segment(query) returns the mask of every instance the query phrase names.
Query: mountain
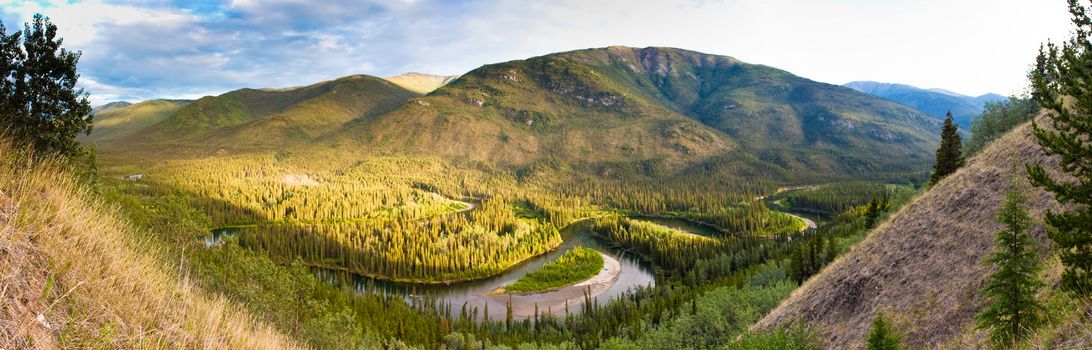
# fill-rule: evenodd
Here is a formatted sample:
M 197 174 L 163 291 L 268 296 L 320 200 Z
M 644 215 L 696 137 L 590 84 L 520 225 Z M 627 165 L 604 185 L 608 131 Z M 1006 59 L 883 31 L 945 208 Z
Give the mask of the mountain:
M 114 101 L 116 102 L 111 102 L 92 108 L 92 114 L 96 114 L 105 111 L 113 109 L 122 108 L 132 105 L 132 103 L 123 101 Z
M 973 98 L 979 104 L 984 105 L 990 102 L 996 102 L 1006 100 L 1008 99 L 1008 97 L 993 93 L 989 93 Z
M 135 145 L 157 146 L 171 148 L 195 149 L 201 152 L 222 149 L 249 150 L 273 149 L 298 146 L 326 133 L 341 127 L 350 120 L 373 117 L 391 110 L 406 100 L 419 95 L 380 78 L 362 75 L 355 75 L 302 87 L 283 89 L 242 89 L 215 96 L 204 97 L 185 106 L 161 121 L 114 143 L 120 147 L 131 147 Z
M 993 268 L 985 261 L 994 248 L 994 233 L 1002 228 L 994 219 L 1013 177 L 1027 178 L 1022 164 L 1042 162 L 1049 170 L 1058 171 L 1058 159 L 1045 155 L 1032 135 L 1030 123 L 1015 129 L 969 160 L 966 166 L 943 180 L 871 232 L 867 238 L 804 284 L 777 308 L 756 324 L 755 329 L 767 329 L 801 322 L 818 331 L 828 348 L 847 349 L 862 348 L 875 313 L 882 311 L 901 330 L 906 332 L 905 343 L 910 348 L 985 348 L 983 334 L 974 330 L 974 315 L 985 306 L 982 290 Z M 1092 327 L 1085 321 L 1058 322 L 1053 334 L 1059 335 L 1051 348 L 1068 348 L 1062 343 L 1082 337 L 1085 344 L 1092 339 L 1092 334 L 1078 331 Z M 1053 196 L 1022 181 L 1029 199 L 1027 203 L 1034 218 L 1041 221 L 1044 211 L 1060 209 Z M 1041 224 L 1029 231 L 1041 244 L 1041 252 L 1048 252 L 1049 244 Z M 1051 285 L 1057 282 L 1061 268 L 1048 263 L 1046 282 Z M 1085 312 L 1092 312 L 1092 305 L 1084 304 Z M 1045 118 L 1039 117 L 1040 126 L 1046 122 Z
M 982 113 L 985 103 L 1005 100 L 1006 97 L 991 93 L 975 97 L 964 95 L 941 89 L 923 89 L 908 85 L 862 81 L 855 81 L 843 85 L 855 90 L 895 101 L 921 110 L 938 119 L 944 119 L 949 110 L 953 115 L 953 120 L 964 130 L 969 130 L 974 117 Z
M 134 104 L 123 102 L 116 102 L 98 107 L 98 111 L 94 113 L 93 125 L 91 133 L 87 135 L 79 135 L 78 140 L 82 142 L 95 144 L 132 135 L 141 130 L 162 121 L 188 104 L 192 102 L 187 100 L 150 100 Z
M 383 78 L 408 90 L 423 94 L 427 94 L 437 89 L 458 78 L 458 75 L 445 76 L 435 75 L 413 72 L 409 72 L 401 75 Z
M 412 99 L 395 110 L 367 122 L 353 123 L 330 138 L 333 144 L 352 147 L 353 152 L 364 151 L 383 154 L 425 154 L 520 166 L 548 158 L 574 163 L 659 160 L 674 164 L 713 161 L 729 157 L 791 169 L 819 172 L 916 168 L 931 162 L 939 123 L 921 112 L 899 104 L 838 86 L 816 82 L 770 67 L 746 63 L 733 58 L 671 48 L 610 47 L 567 52 L 483 66 L 468 73 L 424 97 Z

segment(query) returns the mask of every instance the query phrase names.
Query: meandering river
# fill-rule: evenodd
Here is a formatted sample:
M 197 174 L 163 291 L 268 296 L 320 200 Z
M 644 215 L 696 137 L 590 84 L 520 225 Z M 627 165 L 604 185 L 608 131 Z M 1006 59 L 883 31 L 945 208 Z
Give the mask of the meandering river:
M 452 312 L 458 314 L 464 304 L 469 312 L 476 309 L 480 317 L 484 317 L 486 308 L 490 319 L 505 319 L 507 311 L 507 304 L 511 303 L 513 318 L 522 319 L 532 317 L 537 309 L 540 314 L 562 315 L 566 312 L 579 312 L 587 295 L 602 304 L 634 288 L 654 286 L 656 281 L 650 265 L 634 255 L 609 245 L 592 234 L 592 219 L 583 219 L 564 227 L 560 232 L 564 242 L 553 250 L 520 263 L 497 275 L 483 279 L 447 284 L 417 284 L 392 282 L 329 269 L 312 268 L 316 275 L 322 280 L 335 285 L 350 285 L 359 293 L 388 293 L 402 297 L 410 303 L 432 299 L 441 300 L 452 307 Z M 541 293 L 528 294 L 496 295 L 489 293 L 512 282 L 552 261 L 577 246 L 589 247 L 602 253 L 609 259 L 616 259 L 621 267 L 610 281 L 588 285 L 566 287 Z M 722 234 L 717 228 L 708 225 L 667 217 L 635 217 L 639 219 L 695 234 L 715 236 Z M 231 235 L 230 229 L 217 229 L 205 241 L 206 246 L 217 245 L 223 234 Z M 467 201 L 459 214 L 466 215 L 477 207 L 477 203 Z M 772 205 L 771 209 L 816 219 L 820 218 L 802 213 L 793 213 L 780 206 Z
M 477 308 L 482 316 L 488 304 L 490 319 L 504 319 L 506 315 L 506 305 L 511 301 L 513 317 L 519 319 L 533 317 L 536 304 L 540 313 L 564 314 L 567 301 L 570 312 L 579 312 L 586 289 L 581 287 L 569 287 L 542 293 L 515 295 L 491 295 L 490 292 L 514 282 L 524 275 L 559 257 L 576 246 L 583 246 L 597 250 L 620 263 L 620 271 L 611 283 L 591 286 L 590 294 L 601 303 L 639 286 L 654 286 L 655 280 L 650 266 L 633 255 L 607 245 L 591 234 L 592 220 L 580 220 L 569 225 L 560 231 L 564 242 L 552 251 L 529 259 L 495 276 L 483 279 L 449 284 L 415 284 L 397 283 L 329 270 L 317 269 L 316 273 L 326 281 L 340 284 L 348 281 L 361 293 L 373 288 L 377 291 L 401 295 L 411 302 L 428 297 L 444 301 L 453 306 L 453 312 L 458 312 L 465 303 L 469 311 Z

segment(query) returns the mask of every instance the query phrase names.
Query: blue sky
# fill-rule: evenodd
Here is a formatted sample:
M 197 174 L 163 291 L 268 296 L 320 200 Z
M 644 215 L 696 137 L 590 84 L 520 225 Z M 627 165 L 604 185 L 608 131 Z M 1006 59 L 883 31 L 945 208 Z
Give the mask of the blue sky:
M 194 98 L 244 87 L 283 87 L 303 85 L 352 74 L 388 76 L 410 71 L 456 75 L 485 64 L 568 50 L 614 45 L 680 47 L 777 67 L 814 80 L 838 84 L 856 80 L 895 82 L 972 94 L 1020 92 L 1040 42 L 1065 38 L 1070 27 L 1063 0 L 691 0 L 669 1 L 617 0 L 497 1 L 382 0 L 325 2 L 301 0 L 170 1 L 166 0 L 98 1 L 36 1 L 0 0 L 0 19 L 12 30 L 35 13 L 44 13 L 59 25 L 66 47 L 83 51 L 80 67 L 82 85 L 91 92 L 94 102 L 159 98 Z

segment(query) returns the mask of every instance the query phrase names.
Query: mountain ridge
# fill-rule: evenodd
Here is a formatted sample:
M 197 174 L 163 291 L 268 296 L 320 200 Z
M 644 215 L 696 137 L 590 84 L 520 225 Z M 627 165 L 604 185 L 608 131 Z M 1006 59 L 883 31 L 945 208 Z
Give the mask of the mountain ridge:
M 986 103 L 1004 100 L 1006 97 L 993 93 L 989 93 L 978 96 L 970 96 L 939 88 L 925 89 L 905 84 L 874 82 L 876 81 L 855 81 L 842 85 L 852 89 L 887 99 L 921 110 L 936 118 L 943 120 L 948 112 L 953 113 L 953 120 L 964 130 L 969 130 L 973 119 L 982 113 L 983 108 Z
M 616 46 L 570 51 L 486 65 L 461 76 L 424 96 L 382 78 L 357 75 L 290 89 L 242 89 L 199 99 L 151 126 L 99 145 L 106 153 L 151 154 L 170 157 L 281 150 L 302 150 L 353 157 L 376 155 L 434 156 L 520 168 L 543 162 L 559 161 L 592 169 L 611 164 L 640 164 L 644 168 L 673 172 L 712 169 L 726 175 L 765 172 L 791 177 L 796 173 L 823 180 L 848 174 L 923 173 L 931 161 L 941 123 L 912 108 L 839 86 L 813 81 L 769 66 L 746 63 L 734 58 L 674 48 Z
M 380 78 L 363 75 L 352 75 L 301 87 L 286 89 L 262 89 L 244 88 L 216 96 L 207 96 L 192 102 L 163 120 L 119 141 L 122 146 L 139 145 L 164 146 L 168 148 L 191 149 L 204 152 L 221 149 L 250 150 L 274 149 L 297 146 L 308 142 L 355 119 L 371 117 L 386 112 L 405 100 L 419 95 Z
M 844 169 L 878 160 L 906 157 L 919 166 L 929 161 L 939 123 L 914 109 L 834 85 L 815 82 L 772 67 L 745 63 L 734 58 L 672 48 L 634 48 L 614 46 L 571 51 L 481 66 L 424 97 L 417 98 L 367 124 L 355 123 L 335 137 L 334 143 L 380 153 L 409 154 L 436 153 L 482 161 L 524 165 L 546 158 L 595 161 L 673 159 L 691 163 L 740 148 L 754 149 L 757 156 L 774 159 L 791 157 L 796 149 L 842 154 L 834 157 L 812 153 L 812 163 L 837 162 Z M 865 161 L 842 148 L 861 149 L 874 159 Z M 782 159 L 786 163 L 807 163 L 808 159 Z M 551 133 L 568 135 L 563 141 Z M 625 135 L 609 138 L 602 133 Z M 475 134 L 473 127 L 486 130 Z

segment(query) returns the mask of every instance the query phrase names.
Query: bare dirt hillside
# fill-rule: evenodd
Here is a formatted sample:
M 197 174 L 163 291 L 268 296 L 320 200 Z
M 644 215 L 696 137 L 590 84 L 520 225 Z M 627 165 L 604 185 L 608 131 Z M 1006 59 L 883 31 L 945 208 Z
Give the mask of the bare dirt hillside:
M 948 343 L 973 327 L 975 313 L 983 307 L 984 300 L 980 292 L 992 270 L 984 261 L 994 248 L 993 233 L 1002 227 L 993 220 L 1013 176 L 1024 176 L 1023 163 L 1043 162 L 1049 169 L 1057 169 L 1057 160 L 1044 155 L 1031 134 L 1031 124 L 1025 124 L 1008 134 L 968 161 L 967 166 L 950 176 L 895 214 L 849 252 L 808 281 L 754 327 L 758 329 L 773 328 L 803 321 L 806 325 L 819 331 L 828 348 L 861 348 L 875 314 L 881 311 L 893 319 L 898 327 L 906 333 L 905 343 L 912 348 L 937 347 Z M 1041 219 L 1044 210 L 1057 207 L 1052 195 L 1028 186 L 1026 191 L 1033 216 Z M 1031 233 L 1041 242 L 1046 242 L 1043 227 L 1035 227 Z

